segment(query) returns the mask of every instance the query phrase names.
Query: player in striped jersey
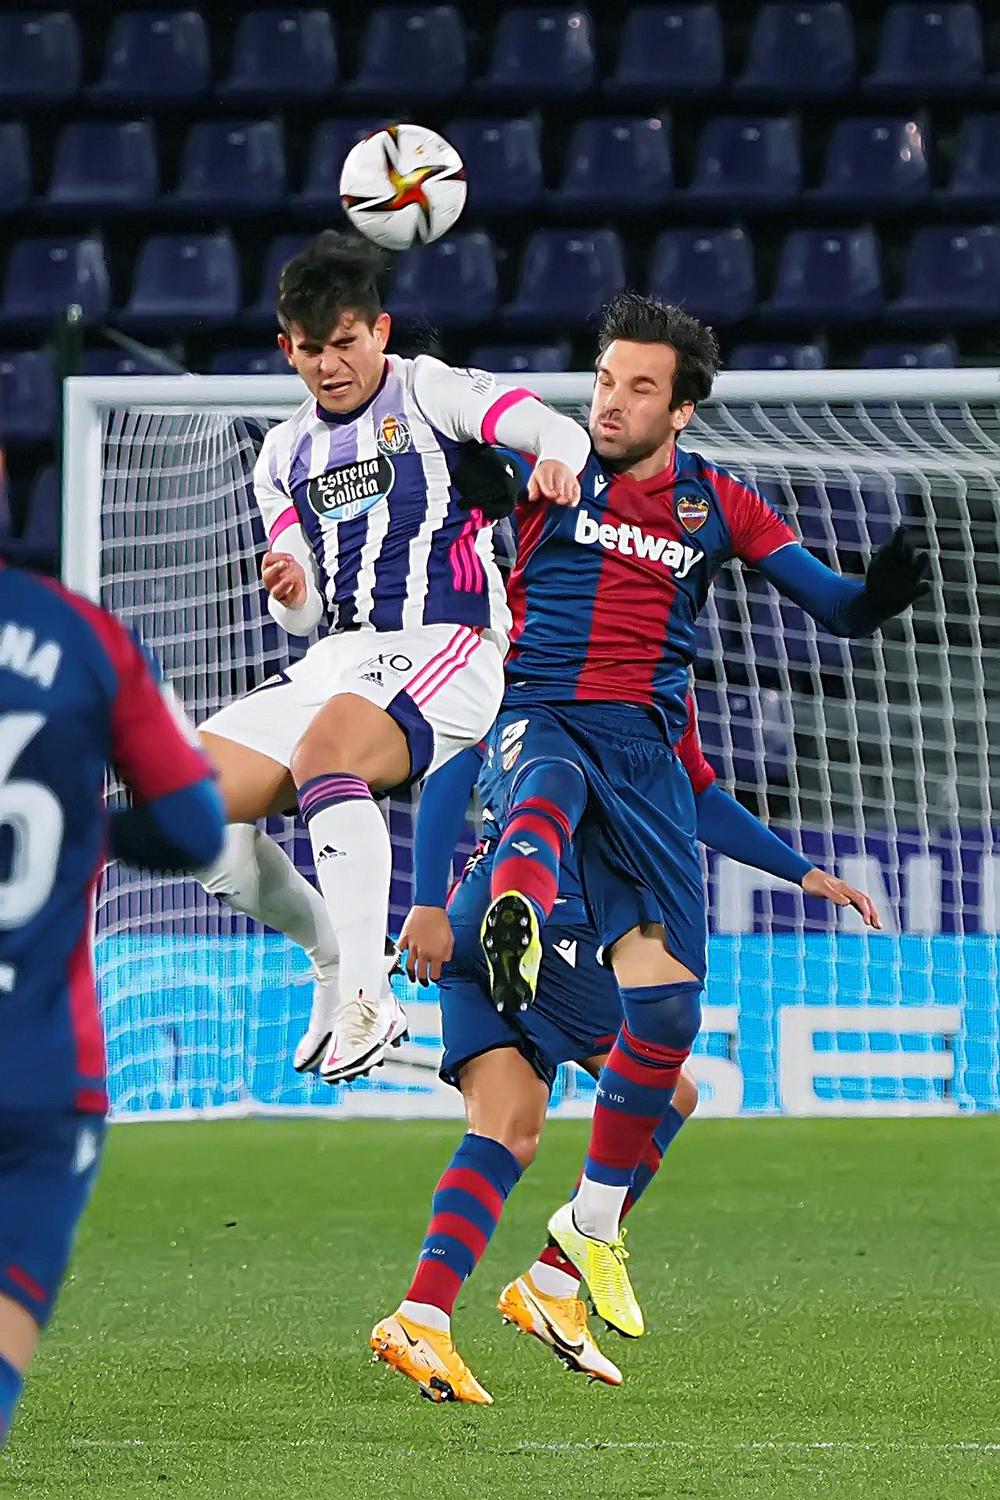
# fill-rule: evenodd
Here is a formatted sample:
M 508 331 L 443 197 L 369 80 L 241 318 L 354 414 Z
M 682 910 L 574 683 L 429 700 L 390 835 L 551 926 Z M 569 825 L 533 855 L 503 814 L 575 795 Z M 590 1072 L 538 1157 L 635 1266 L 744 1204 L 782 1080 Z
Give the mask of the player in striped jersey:
M 321 1073 L 330 1083 L 354 1077 L 375 1065 L 406 1023 L 386 983 L 384 953 L 392 858 L 387 831 L 374 798 L 412 783 L 487 732 L 500 703 L 509 614 L 492 553 L 490 519 L 455 482 L 470 444 L 497 442 L 536 456 L 529 495 L 557 505 L 575 505 L 590 442 L 575 422 L 546 408 L 526 390 L 502 388 L 487 371 L 455 370 L 428 356 L 411 360 L 385 354 L 391 324 L 377 291 L 378 253 L 366 242 L 328 231 L 283 269 L 278 298 L 279 344 L 310 393 L 297 412 L 267 433 L 254 474 L 254 492 L 271 542 L 261 570 L 272 616 L 294 635 L 322 634 L 302 660 L 202 725 L 202 739 L 219 772 L 230 821 L 239 826 L 297 805 L 310 831 L 322 900 L 276 847 L 250 826 L 232 828 L 223 858 L 203 878 L 208 889 L 303 944 L 318 971 L 317 1006 L 329 1016 Z

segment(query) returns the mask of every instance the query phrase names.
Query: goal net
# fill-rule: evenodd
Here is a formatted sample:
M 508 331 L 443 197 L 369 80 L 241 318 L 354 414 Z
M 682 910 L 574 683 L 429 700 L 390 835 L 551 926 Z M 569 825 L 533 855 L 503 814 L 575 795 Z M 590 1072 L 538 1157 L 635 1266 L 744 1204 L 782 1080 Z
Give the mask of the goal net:
M 705 859 L 711 929 L 706 1018 L 693 1063 L 708 1113 L 941 1113 L 1000 1107 L 1000 846 L 996 833 L 1000 758 L 989 731 L 1000 719 L 1000 375 L 993 372 L 895 372 L 725 375 L 686 433 L 685 443 L 757 484 L 816 552 L 846 573 L 856 573 L 903 519 L 931 552 L 934 595 L 875 639 L 850 645 L 831 638 L 739 564 L 720 574 L 702 622 L 696 679 L 702 738 L 724 784 L 812 859 L 872 894 L 886 930 L 865 935 L 854 913 L 837 913 L 779 882 L 709 853 Z M 265 431 L 302 399 L 294 378 L 75 379 L 67 384 L 65 578 L 120 613 L 153 648 L 196 722 L 259 683 L 300 648 L 269 620 L 258 579 L 263 539 L 251 494 L 251 471 Z M 229 913 L 190 881 L 165 881 L 110 866 L 98 909 L 97 964 L 108 1038 L 112 1098 L 118 1116 L 311 1108 L 326 1113 L 436 1114 L 457 1112 L 458 1098 L 438 1083 L 439 1020 L 429 991 L 402 995 L 411 1013 L 411 1041 L 374 1079 L 337 1091 L 294 1073 L 289 1061 L 311 999 L 307 961 L 283 939 Z M 386 807 L 396 856 L 392 916 L 398 927 L 410 899 L 412 816 L 408 802 Z M 583 415 L 591 381 L 583 375 L 533 377 L 545 400 Z M 552 1101 L 558 1112 L 589 1112 L 592 1085 L 573 1069 L 562 1069 Z M 289 819 L 268 826 L 311 877 L 309 842 Z

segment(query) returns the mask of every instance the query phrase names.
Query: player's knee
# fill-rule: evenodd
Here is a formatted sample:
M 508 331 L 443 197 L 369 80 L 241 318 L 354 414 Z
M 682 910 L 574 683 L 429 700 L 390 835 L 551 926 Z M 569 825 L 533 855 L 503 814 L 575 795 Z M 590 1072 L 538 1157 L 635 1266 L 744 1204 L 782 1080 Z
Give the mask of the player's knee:
M 687 1119 L 695 1112 L 699 1101 L 699 1092 L 696 1082 L 685 1067 L 681 1072 L 673 1094 L 672 1103 L 680 1115 Z
M 622 1000 L 626 1024 L 633 1035 L 650 1043 L 680 1051 L 689 1050 L 700 1028 L 702 984 L 696 980 L 683 982 L 622 990 Z
M 540 1139 L 540 1128 L 523 1125 L 515 1122 L 500 1133 L 499 1140 L 515 1158 L 523 1171 L 532 1164 L 536 1156 Z
M 545 817 L 547 805 L 555 810 L 554 822 L 560 837 L 567 837 L 566 830 L 568 824 L 570 836 L 584 813 L 587 797 L 587 787 L 582 771 L 571 761 L 556 757 L 533 760 L 515 783 L 512 812 L 517 806 L 531 801 L 533 813 Z
M 218 897 L 237 910 L 243 911 L 255 907 L 259 881 L 256 848 L 257 840 L 264 836 L 255 826 L 241 823 L 227 825 L 221 853 L 212 865 L 198 872 L 198 878 L 206 891 Z

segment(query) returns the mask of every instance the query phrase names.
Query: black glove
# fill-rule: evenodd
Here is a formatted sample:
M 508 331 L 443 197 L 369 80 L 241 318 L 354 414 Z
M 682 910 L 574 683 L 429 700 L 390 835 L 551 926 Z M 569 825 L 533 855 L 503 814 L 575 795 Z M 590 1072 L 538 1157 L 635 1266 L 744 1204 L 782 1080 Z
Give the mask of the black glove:
M 451 478 L 459 494 L 459 505 L 462 510 L 480 509 L 489 520 L 494 521 L 510 516 L 514 511 L 521 489 L 520 479 L 514 461 L 485 444 L 467 444 L 462 450 L 460 458 Z
M 867 569 L 864 591 L 867 600 L 883 621 L 899 614 L 930 592 L 931 586 L 929 581 L 930 565 L 928 554 L 915 548 L 904 526 L 899 526 L 889 540 L 876 551 Z

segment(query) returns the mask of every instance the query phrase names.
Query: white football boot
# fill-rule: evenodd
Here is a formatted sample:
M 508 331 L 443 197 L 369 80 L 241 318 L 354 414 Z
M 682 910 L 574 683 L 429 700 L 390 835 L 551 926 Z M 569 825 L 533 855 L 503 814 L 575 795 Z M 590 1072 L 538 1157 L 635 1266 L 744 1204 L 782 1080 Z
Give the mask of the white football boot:
M 379 1000 L 375 1005 L 362 996 L 340 1004 L 333 1017 L 333 1026 L 319 1070 L 324 1081 L 332 1085 L 349 1081 L 364 1076 L 383 1062 L 389 1049 L 400 1044 L 407 1036 L 407 1017 L 392 988 L 389 976 L 397 968 L 398 956 L 394 945 L 387 944 L 386 959 L 387 970 Z
M 312 1007 L 307 1027 L 299 1041 L 294 1054 L 293 1065 L 297 1072 L 302 1073 L 313 1071 L 318 1067 L 326 1052 L 332 1035 L 335 1015 L 340 1003 L 338 970 L 334 969 L 332 977 L 325 981 L 316 976 L 313 991 Z

